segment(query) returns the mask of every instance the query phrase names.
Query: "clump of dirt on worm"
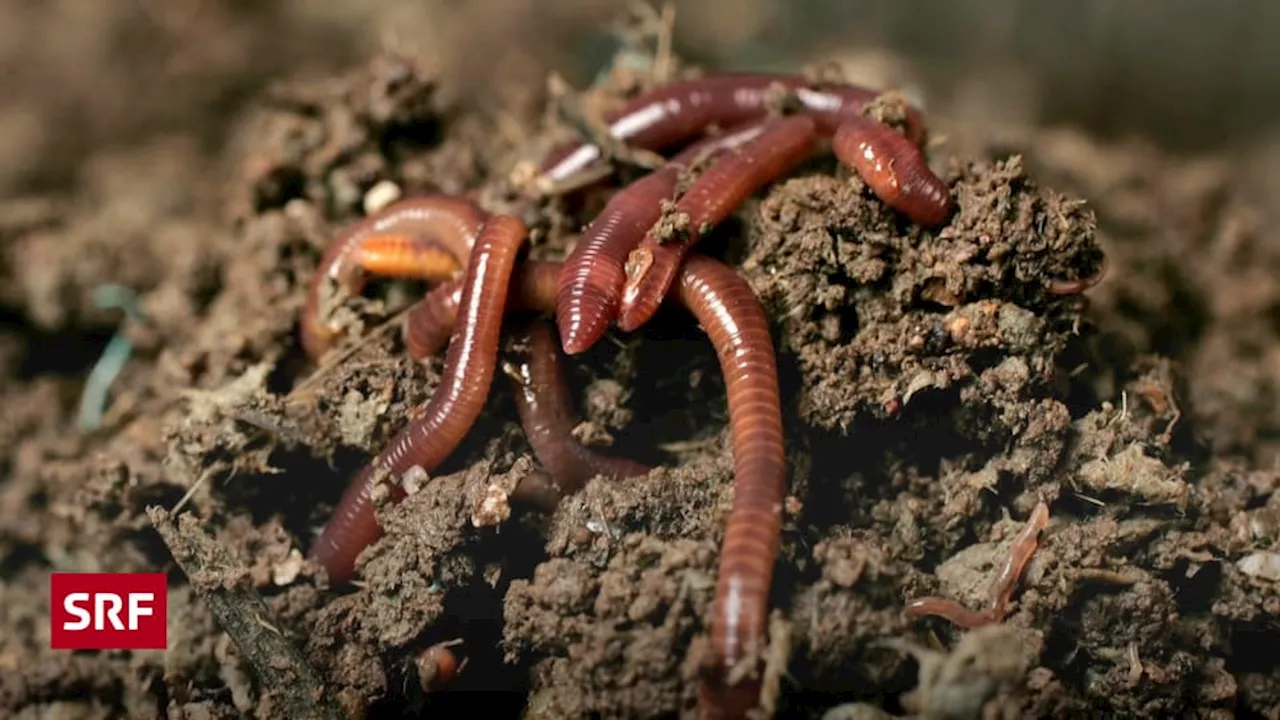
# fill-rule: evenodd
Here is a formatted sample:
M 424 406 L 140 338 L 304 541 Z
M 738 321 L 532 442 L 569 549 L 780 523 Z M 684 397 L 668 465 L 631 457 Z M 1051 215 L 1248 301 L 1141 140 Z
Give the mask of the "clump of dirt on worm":
M 361 557 L 358 587 L 334 591 L 302 556 L 344 484 L 434 391 L 440 362 L 411 363 L 388 315 L 414 296 L 392 285 L 351 306 L 366 325 L 317 370 L 303 362 L 296 340 L 297 313 L 320 251 L 378 181 L 391 179 L 406 192 L 467 192 L 535 221 L 539 254 L 561 253 L 596 204 L 516 205 L 508 173 L 560 128 L 544 128 L 532 103 L 513 103 L 512 118 L 538 132 L 524 138 L 496 131 L 496 119 L 440 103 L 432 73 L 401 57 L 384 56 L 342 77 L 286 84 L 268 94 L 240 130 L 234 177 L 218 208 L 198 205 L 214 189 L 179 181 L 210 174 L 192 145 L 157 150 L 157 172 L 137 173 L 143 153 L 91 185 L 102 199 L 74 210 L 39 203 L 7 204 L 0 220 L 6 257 L 43 270 L 6 289 L 3 302 L 34 328 L 0 335 L 3 384 L 9 480 L 0 506 L 6 593 L 0 651 L 0 707 L 16 714 L 59 710 L 252 716 L 267 693 L 193 592 L 175 576 L 170 601 L 173 649 L 166 654 L 51 654 L 44 639 L 49 569 L 143 570 L 170 566 L 142 511 L 147 504 L 183 505 L 229 550 L 347 710 L 405 714 L 473 705 L 471 690 L 502 690 L 512 717 L 669 716 L 692 708 L 732 477 L 722 382 L 714 355 L 689 318 L 667 312 L 635 337 L 615 337 L 569 365 L 587 436 L 662 467 L 628 483 L 593 482 L 549 516 L 506 504 L 506 495 L 535 469 L 500 374 L 483 419 L 445 468 L 401 480 L 414 491 L 403 504 L 378 510 L 389 534 Z M 1225 177 L 1128 148 L 1058 147 L 1060 135 L 1031 134 L 1017 157 L 1007 147 L 936 161 L 958 200 L 958 214 L 939 231 L 921 231 L 875 201 L 857 178 L 822 156 L 752 201 L 700 248 L 737 263 L 771 315 L 782 373 L 791 475 L 767 660 L 767 701 L 787 717 L 813 717 L 842 702 L 839 713 L 1077 716 L 1083 713 L 1153 716 L 1263 714 L 1280 703 L 1280 672 L 1246 649 L 1276 641 L 1272 548 L 1280 536 L 1276 472 L 1255 470 L 1249 452 L 1270 425 L 1265 409 L 1235 418 L 1243 388 L 1266 388 L 1260 359 L 1241 377 L 1204 379 L 1159 355 L 1206 368 L 1261 327 L 1205 307 L 1231 284 L 1231 269 L 1272 266 Z M 38 344 L 108 337 L 114 326 L 93 308 L 86 288 L 128 272 L 145 312 L 124 325 L 136 348 L 101 435 L 71 434 L 75 385 L 28 369 Z M 905 600 L 934 593 L 980 608 L 1008 544 L 1039 499 L 1054 509 L 1006 626 L 962 635 L 940 621 L 904 619 Z M 468 663 L 450 691 L 424 696 L 412 660 L 428 645 L 457 638 Z M 1112 273 L 1134 273 L 1136 286 L 1101 285 L 1094 306 L 1047 292 L 1048 280 L 1087 277 L 1100 269 L 1102 236 Z M 122 185 L 150 197 L 148 218 L 112 217 Z M 582 101 L 605 104 L 642 83 L 616 82 Z M 1188 335 L 1159 317 L 1176 310 L 1204 322 Z M 128 247 L 104 240 L 128 221 L 143 229 Z M 1198 221 L 1192 238 L 1170 242 L 1186 217 L 1165 207 L 1183 208 Z M 1118 184 L 1103 177 L 1119 161 L 1130 163 Z M 1224 238 L 1226 250 L 1202 251 L 1204 238 Z M 1246 309 L 1267 300 L 1235 289 Z

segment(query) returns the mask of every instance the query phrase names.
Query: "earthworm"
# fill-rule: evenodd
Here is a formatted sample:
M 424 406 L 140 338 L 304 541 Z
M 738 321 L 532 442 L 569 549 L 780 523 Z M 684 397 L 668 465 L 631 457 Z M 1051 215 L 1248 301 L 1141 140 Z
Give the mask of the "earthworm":
M 571 355 L 586 351 L 601 338 L 617 314 L 622 300 L 622 289 L 626 279 L 624 265 L 628 254 L 638 246 L 645 235 L 662 216 L 665 201 L 674 199 L 680 173 L 695 161 L 752 140 L 764 130 L 765 122 L 753 121 L 733 131 L 697 142 L 675 157 L 669 163 L 641 178 L 616 193 L 587 228 L 565 261 L 565 268 L 559 281 L 556 308 L 556 319 L 564 352 Z
M 391 477 L 391 501 L 398 502 L 406 496 L 396 479 L 411 467 L 418 466 L 430 474 L 461 442 L 481 412 L 493 379 L 510 279 L 528 230 L 523 222 L 513 216 L 499 215 L 485 223 L 469 256 L 458 309 L 459 321 L 452 333 L 439 386 L 421 414 L 401 430 L 348 487 L 311 553 L 337 585 L 350 580 L 358 554 L 383 535 L 374 511 L 374 488 L 385 477 Z
M 439 280 L 450 276 L 461 268 L 487 215 L 483 210 L 468 200 L 454 196 L 435 195 L 401 200 L 345 229 L 326 249 L 309 285 L 300 331 L 302 346 L 313 360 L 319 358 L 331 345 L 342 329 L 321 318 L 325 292 L 334 284 L 351 295 L 358 294 L 364 285 L 364 262 L 373 262 L 379 271 L 402 275 L 406 272 L 428 270 L 430 276 L 414 275 L 426 280 Z M 408 253 L 386 253 L 392 247 L 398 247 Z
M 775 356 L 766 316 L 752 289 L 729 266 L 696 253 L 685 259 L 675 296 L 697 319 L 715 347 L 726 383 L 735 472 L 733 505 L 725 529 L 712 612 L 710 632 L 719 667 L 704 678 L 699 704 L 703 717 L 742 717 L 758 700 L 761 680 L 749 673 L 735 683 L 732 678 L 746 661 L 753 663 L 763 650 L 773 570 L 780 544 L 782 505 L 786 479 L 780 399 Z
M 716 158 L 675 204 L 673 214 L 681 219 L 682 227 L 675 237 L 664 237 L 662 229 L 655 227 L 647 233 L 639 246 L 629 256 L 626 264 L 627 278 L 617 320 L 618 327 L 627 332 L 633 331 L 649 320 L 660 305 L 678 275 L 680 263 L 704 233 L 724 220 L 748 197 L 772 180 L 790 171 L 808 156 L 816 140 L 814 119 L 799 115 L 773 120 L 759 135 L 735 150 Z
M 947 185 L 932 172 L 916 144 L 886 125 L 866 116 L 853 116 L 845 119 L 835 133 L 832 144 L 834 153 L 843 162 L 853 167 L 881 201 L 923 227 L 932 228 L 944 223 L 951 213 L 952 206 Z
M 707 679 L 703 695 L 704 707 L 733 715 L 732 707 L 755 702 L 759 688 L 758 680 L 745 679 L 730 688 L 725 676 L 741 665 L 763 640 L 773 568 L 780 541 L 781 507 L 786 479 L 776 361 L 764 311 L 749 286 L 728 266 L 696 253 L 684 260 L 674 298 L 690 310 L 715 345 L 726 384 L 734 458 L 735 481 L 734 502 L 725 532 L 711 626 L 712 641 L 721 662 L 717 675 Z M 524 282 L 518 291 L 526 295 L 518 300 L 526 308 L 546 311 L 554 300 L 545 283 Z M 522 481 L 515 492 L 544 507 L 555 503 L 546 478 L 537 472 L 528 486 Z M 525 274 L 555 274 L 560 263 L 525 261 Z M 440 315 L 448 325 L 448 304 Z
M 1050 294 L 1059 295 L 1078 295 L 1084 293 L 1098 284 L 1104 279 L 1107 273 L 1108 267 L 1105 258 L 1096 272 L 1087 277 L 1070 280 L 1053 279 L 1046 282 L 1046 289 Z
M 416 360 L 423 360 L 433 356 L 448 344 L 458 313 L 464 278 L 455 278 L 435 287 L 409 309 L 404 326 L 403 335 L 409 355 Z M 510 313 L 523 310 L 549 313 L 555 309 L 557 282 L 562 270 L 562 262 L 526 260 L 515 269 L 511 280 L 506 312 Z
M 404 235 L 378 235 L 368 237 L 350 252 L 349 265 L 375 276 L 399 278 L 419 278 L 429 281 L 450 278 L 460 270 L 460 260 L 441 246 L 414 236 Z
M 508 501 L 514 505 L 519 504 L 536 508 L 545 512 L 553 512 L 560 502 L 562 495 L 553 478 L 545 470 L 537 469 L 520 479 L 513 490 L 508 495 Z
M 621 300 L 621 289 L 625 279 L 623 264 L 627 255 L 661 216 L 665 202 L 674 196 L 679 176 L 679 167 L 667 165 L 639 179 L 615 194 L 586 230 L 567 258 L 558 285 L 556 317 L 563 349 L 567 354 L 577 354 L 589 348 L 602 337 L 616 314 Z
M 1005 562 L 993 579 L 990 589 L 990 605 L 984 611 L 974 611 L 952 600 L 939 597 L 926 597 L 913 600 L 907 604 L 906 613 L 908 618 L 931 615 L 943 618 L 964 629 L 970 629 L 1002 621 L 1007 613 L 1010 600 L 1021 575 L 1037 548 L 1039 534 L 1047 525 L 1049 518 L 1048 506 L 1042 500 L 1034 508 L 1025 526 L 1015 537 L 1010 546 Z
M 528 439 L 539 461 L 549 472 L 559 498 L 574 493 L 596 474 L 614 478 L 632 477 L 647 474 L 651 468 L 631 460 L 604 455 L 578 443 L 572 432 L 578 421 L 570 410 L 572 403 L 565 383 L 560 351 L 551 330 L 542 322 L 531 322 L 517 334 L 517 343 L 526 345 L 525 358 L 511 368 L 517 410 Z M 457 317 L 458 305 L 457 281 L 451 281 L 436 288 L 412 309 L 406 325 L 406 340 L 414 357 L 419 359 L 433 355 L 445 344 Z M 546 312 L 554 306 L 554 282 L 562 267 L 560 262 L 526 260 L 515 270 L 507 307 L 508 313 L 523 309 Z M 540 492 L 529 489 L 533 504 L 543 504 Z
M 461 640 L 453 640 L 435 644 L 422 651 L 414 660 L 414 664 L 422 690 L 427 693 L 433 692 L 449 684 L 466 665 L 465 659 L 460 663 L 451 647 L 461 644 Z
M 513 365 L 509 372 L 515 394 L 517 410 L 528 440 L 541 464 L 550 474 L 562 496 L 573 494 L 583 487 L 591 478 L 600 475 L 613 479 L 642 476 L 648 473 L 651 468 L 632 460 L 602 454 L 578 442 L 572 433 L 578 422 L 567 386 L 559 348 L 552 330 L 544 320 L 532 320 L 521 327 L 514 336 L 516 343 L 524 346 L 522 359 Z
M 824 133 L 832 134 L 844 119 L 856 115 L 880 93 L 867 88 L 841 84 L 818 89 L 807 79 L 799 75 L 764 73 L 727 73 L 674 81 L 655 88 L 630 100 L 606 116 L 610 136 L 631 146 L 656 152 L 687 142 L 712 126 L 731 127 L 768 114 L 776 90 L 792 93 L 803 109 L 820 123 Z M 600 146 L 585 142 L 572 145 L 554 154 L 542 166 L 540 174 L 550 182 L 559 182 L 580 172 L 603 156 Z M 924 126 L 918 110 L 907 108 L 907 136 L 918 141 L 923 138 Z

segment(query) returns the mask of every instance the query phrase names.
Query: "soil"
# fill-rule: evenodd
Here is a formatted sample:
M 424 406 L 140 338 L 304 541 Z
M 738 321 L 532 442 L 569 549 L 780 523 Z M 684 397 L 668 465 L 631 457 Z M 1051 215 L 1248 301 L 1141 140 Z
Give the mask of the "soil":
M 525 163 L 575 131 L 548 107 L 604 107 L 653 79 L 624 63 L 588 93 L 557 99 L 514 79 L 491 90 L 509 99 L 498 113 L 450 100 L 433 68 L 387 52 L 344 71 L 281 81 L 227 120 L 216 143 L 206 126 L 94 151 L 70 190 L 32 193 L 0 202 L 0 448 L 0 713 L 18 717 L 278 717 L 291 689 L 261 681 L 254 654 L 232 641 L 207 596 L 222 586 L 254 590 L 333 700 L 350 716 L 473 713 L 480 689 L 500 713 L 536 718 L 691 714 L 732 477 L 723 384 L 714 353 L 688 317 L 665 311 L 635 336 L 617 334 L 569 364 L 588 439 L 658 467 L 645 479 L 592 483 L 548 514 L 520 508 L 479 519 L 478 507 L 537 468 L 501 381 L 465 445 L 406 502 L 379 510 L 388 535 L 362 555 L 356 588 L 334 588 L 303 556 L 348 480 L 431 395 L 442 364 L 408 359 L 395 315 L 419 289 L 387 283 L 352 305 L 357 337 L 313 368 L 296 340 L 305 285 L 333 233 L 362 214 L 367 191 L 388 179 L 406 193 L 469 193 L 491 210 L 518 212 L 532 225 L 534 254 L 560 256 L 600 201 L 524 203 L 513 192 Z M 1140 142 L 1100 142 L 1077 130 L 1028 127 L 1015 132 L 936 137 L 930 155 L 959 202 L 957 215 L 939 232 L 925 232 L 884 207 L 827 153 L 771 186 L 699 246 L 738 265 L 774 321 L 792 473 L 774 591 L 767 699 L 782 717 L 1068 717 L 1096 715 L 1280 718 L 1280 669 L 1263 650 L 1280 642 L 1280 491 L 1280 251 L 1226 160 L 1174 158 Z M 66 653 L 47 649 L 50 571 L 169 572 L 169 651 Z M 907 619 L 905 602 L 937 594 L 980 609 L 1012 538 L 1041 499 L 1052 512 L 1005 623 L 966 633 L 938 619 Z M 178 530 L 206 534 L 227 558 L 215 575 L 185 573 L 146 511 L 158 505 L 188 518 Z M 97 429 L 83 428 L 78 408 L 86 377 L 117 330 L 132 346 Z M 424 693 L 414 659 L 427 648 L 452 639 L 466 666 L 441 692 Z M 98 308 L 94 295 L 115 284 L 136 292 L 135 313 Z M 1105 266 L 1106 278 L 1083 297 L 1050 293 L 1051 281 L 1092 277 Z

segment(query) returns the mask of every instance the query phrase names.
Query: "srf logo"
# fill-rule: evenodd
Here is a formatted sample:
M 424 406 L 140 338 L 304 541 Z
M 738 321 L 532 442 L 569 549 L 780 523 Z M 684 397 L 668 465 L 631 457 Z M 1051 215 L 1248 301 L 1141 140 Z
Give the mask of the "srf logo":
M 51 648 L 59 649 L 165 649 L 167 645 L 167 595 L 166 576 L 162 573 L 53 573 L 51 577 Z

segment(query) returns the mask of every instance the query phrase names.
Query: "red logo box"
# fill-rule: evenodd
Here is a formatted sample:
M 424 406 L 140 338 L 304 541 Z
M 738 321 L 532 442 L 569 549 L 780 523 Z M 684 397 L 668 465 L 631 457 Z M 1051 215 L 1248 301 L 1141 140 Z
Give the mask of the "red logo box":
M 51 624 L 51 649 L 167 649 L 167 584 L 165 573 L 52 573 L 50 588 Z

